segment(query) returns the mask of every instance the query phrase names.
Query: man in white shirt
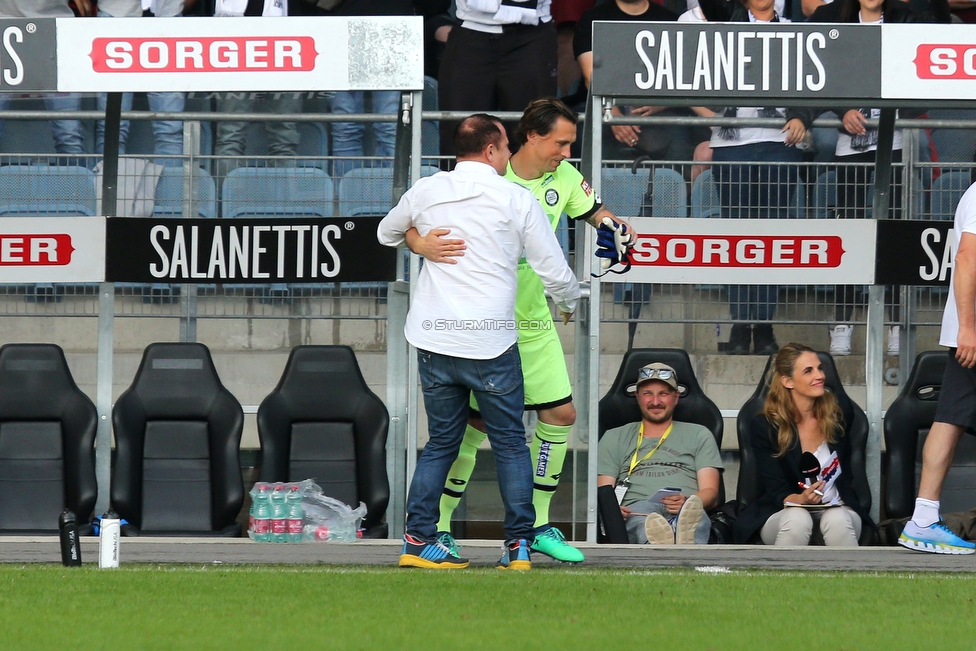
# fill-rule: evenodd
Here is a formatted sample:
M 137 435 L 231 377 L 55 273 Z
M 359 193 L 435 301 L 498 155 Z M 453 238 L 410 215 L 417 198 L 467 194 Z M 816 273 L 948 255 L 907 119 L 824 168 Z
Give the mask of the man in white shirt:
M 964 430 L 972 433 L 976 427 L 976 183 L 960 199 L 954 218 L 954 255 L 949 293 L 944 310 L 939 344 L 948 347 L 949 358 L 940 393 L 935 418 L 923 448 L 923 466 L 913 515 L 898 540 L 900 545 L 919 551 L 948 554 L 974 554 L 976 544 L 962 539 L 950 530 L 941 519 L 939 497 L 958 442 Z
M 459 159 L 455 171 L 437 174 L 417 182 L 380 223 L 378 241 L 389 246 L 404 245 L 406 231 L 416 227 L 422 237 L 433 229 L 447 228 L 466 242 L 468 252 L 453 265 L 426 264 L 420 273 L 405 327 L 405 338 L 418 349 L 420 373 L 428 419 L 430 440 L 418 460 L 407 503 L 407 530 L 399 565 L 406 567 L 455 568 L 469 564 L 436 539 L 439 499 L 451 464 L 457 455 L 467 423 L 469 394 L 476 396 L 496 458 L 500 488 L 505 508 L 506 549 L 498 566 L 503 569 L 530 569 L 529 545 L 535 538 L 532 471 L 522 418 L 524 391 L 514 315 L 518 264 L 523 254 L 565 316 L 574 312 L 580 289 L 541 207 L 528 190 L 503 179 L 510 155 L 505 130 L 496 118 L 479 113 L 464 120 L 455 131 L 454 144 Z

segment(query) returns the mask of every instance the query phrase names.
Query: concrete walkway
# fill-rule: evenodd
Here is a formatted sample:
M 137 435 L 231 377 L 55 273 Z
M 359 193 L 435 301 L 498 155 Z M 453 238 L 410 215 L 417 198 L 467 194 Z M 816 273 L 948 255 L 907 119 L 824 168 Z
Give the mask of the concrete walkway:
M 588 558 L 582 567 L 633 569 L 688 567 L 756 569 L 761 570 L 814 570 L 882 572 L 976 572 L 976 556 L 953 556 L 914 552 L 898 547 L 871 547 L 847 549 L 817 547 L 709 546 L 661 547 L 626 545 L 602 545 L 578 543 Z M 276 544 L 258 543 L 245 539 L 153 538 L 123 538 L 120 551 L 121 563 L 253 564 L 396 565 L 401 542 L 392 540 L 364 541 L 348 544 L 330 543 Z M 0 537 L 0 563 L 60 563 L 58 537 L 39 537 Z M 462 554 L 471 560 L 473 566 L 491 567 L 501 554 L 501 542 L 484 540 L 461 540 Z M 81 557 L 86 564 L 97 564 L 97 538 L 84 538 Z M 536 553 L 533 558 L 537 567 L 567 567 Z

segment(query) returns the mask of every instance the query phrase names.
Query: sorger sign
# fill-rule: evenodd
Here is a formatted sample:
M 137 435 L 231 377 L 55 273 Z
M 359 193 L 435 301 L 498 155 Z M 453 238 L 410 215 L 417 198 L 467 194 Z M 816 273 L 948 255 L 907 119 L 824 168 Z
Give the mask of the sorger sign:
M 726 268 L 730 267 L 801 268 L 813 268 L 824 269 L 840 267 L 843 252 L 841 236 L 729 236 L 677 234 L 673 235 L 647 235 L 641 234 L 634 248 L 631 262 L 638 266 L 680 266 Z
M 937 105 L 953 100 L 967 100 L 976 99 L 976 44 L 973 38 L 972 25 L 963 25 L 885 24 L 882 34 L 882 98 L 930 98 Z
M 311 71 L 315 65 L 316 54 L 314 39 L 307 37 L 270 37 L 261 38 L 169 38 L 159 39 L 141 38 L 121 39 L 95 38 L 91 55 L 93 69 L 100 73 L 125 72 L 129 73 L 182 72 L 239 72 L 264 71 L 277 72 Z
M 5 217 L 0 224 L 0 283 L 45 282 L 99 282 L 104 280 L 105 234 L 105 219 L 100 217 L 73 217 L 53 218 L 31 217 Z
M 65 266 L 69 264 L 74 250 L 70 235 L 63 233 L 37 234 L 10 234 L 0 233 L 0 266 Z
M 874 276 L 876 222 L 872 220 L 835 220 L 685 219 L 628 218 L 628 222 L 637 230 L 638 238 L 632 253 L 632 270 L 625 274 L 603 276 L 604 282 L 692 283 L 793 284 L 871 284 Z
M 82 92 L 179 91 L 324 91 L 369 89 L 414 90 L 423 89 L 423 18 L 410 16 L 365 16 L 361 17 L 242 18 L 157 18 L 150 21 L 137 18 L 118 18 L 108 21 L 57 20 L 58 90 Z

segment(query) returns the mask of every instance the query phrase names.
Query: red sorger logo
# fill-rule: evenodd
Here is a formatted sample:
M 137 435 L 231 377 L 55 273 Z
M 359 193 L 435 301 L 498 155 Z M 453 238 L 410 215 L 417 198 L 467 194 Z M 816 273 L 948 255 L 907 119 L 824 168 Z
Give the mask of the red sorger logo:
M 314 69 L 316 56 L 313 37 L 278 36 L 260 37 L 247 37 L 119 38 L 94 38 L 90 55 L 94 72 L 103 73 L 216 72 L 281 72 L 310 71 Z
M 762 236 L 740 235 L 639 235 L 631 255 L 633 266 L 744 268 L 839 268 L 844 252 L 841 238 L 837 236 Z
M 922 79 L 976 79 L 976 45 L 970 44 L 922 44 L 917 47 L 916 56 L 914 61 L 918 77 Z
M 69 234 L 0 234 L 0 266 L 64 266 L 69 264 L 74 250 Z

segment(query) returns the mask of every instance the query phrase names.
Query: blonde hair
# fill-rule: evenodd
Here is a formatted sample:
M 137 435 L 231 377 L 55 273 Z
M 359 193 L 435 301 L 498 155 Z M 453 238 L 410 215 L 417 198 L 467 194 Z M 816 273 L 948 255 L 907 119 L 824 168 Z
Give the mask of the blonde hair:
M 774 456 L 781 457 L 794 445 L 796 438 L 795 427 L 800 421 L 801 416 L 794 401 L 790 390 L 785 387 L 782 381 L 783 377 L 791 378 L 794 372 L 797 359 L 803 354 L 809 352 L 816 354 L 813 349 L 805 345 L 791 342 L 782 347 L 773 358 L 767 383 L 769 389 L 762 412 L 770 424 L 777 429 L 777 443 L 778 451 Z M 843 421 L 843 415 L 836 398 L 830 391 L 825 391 L 823 395 L 814 399 L 813 413 L 824 440 L 829 443 L 835 443 L 837 439 L 837 432 Z

